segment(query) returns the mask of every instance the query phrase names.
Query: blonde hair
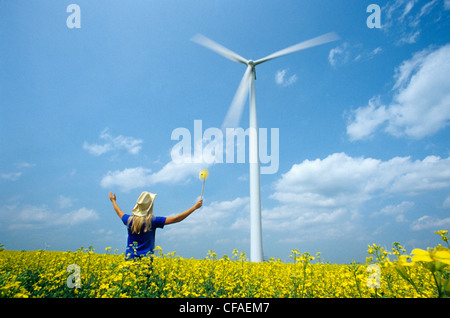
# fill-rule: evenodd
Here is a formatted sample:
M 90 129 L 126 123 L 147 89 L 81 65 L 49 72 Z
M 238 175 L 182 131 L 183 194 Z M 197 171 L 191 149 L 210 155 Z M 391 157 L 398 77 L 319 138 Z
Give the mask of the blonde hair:
M 128 219 L 127 224 L 133 234 L 141 234 L 142 227 L 145 230 L 142 232 L 146 232 L 150 230 L 151 226 L 152 213 L 151 215 L 151 213 L 146 216 L 139 216 L 133 215 Z M 130 228 L 130 224 L 133 219 L 133 222 Z

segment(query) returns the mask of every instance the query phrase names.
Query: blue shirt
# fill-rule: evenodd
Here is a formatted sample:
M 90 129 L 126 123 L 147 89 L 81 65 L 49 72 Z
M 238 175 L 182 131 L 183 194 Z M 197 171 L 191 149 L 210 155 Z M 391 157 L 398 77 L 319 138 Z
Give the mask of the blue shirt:
M 140 234 L 134 233 L 131 232 L 131 226 L 133 221 L 132 219 L 127 229 L 128 233 L 127 246 L 125 254 L 126 259 L 130 259 L 138 257 L 146 256 L 150 254 L 153 254 L 153 250 L 155 246 L 155 234 L 156 228 L 163 228 L 165 224 L 166 217 L 161 217 L 153 216 L 151 222 L 151 226 L 149 230 L 145 232 L 142 230 Z M 127 225 L 128 219 L 132 216 L 125 213 L 122 217 L 123 224 Z

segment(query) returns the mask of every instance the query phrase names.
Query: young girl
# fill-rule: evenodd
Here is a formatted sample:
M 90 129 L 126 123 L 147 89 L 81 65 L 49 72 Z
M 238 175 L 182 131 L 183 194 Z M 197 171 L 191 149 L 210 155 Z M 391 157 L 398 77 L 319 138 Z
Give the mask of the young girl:
M 202 199 L 196 202 L 196 204 L 187 210 L 173 217 L 165 217 L 153 216 L 153 208 L 156 195 L 148 192 L 142 192 L 138 199 L 136 204 L 132 211 L 132 215 L 126 214 L 121 210 L 116 201 L 116 195 L 110 192 L 109 197 L 118 216 L 127 227 L 128 232 L 127 247 L 125 255 L 127 260 L 151 255 L 155 246 L 155 234 L 156 228 L 162 228 L 166 225 L 180 222 L 196 210 L 202 206 Z

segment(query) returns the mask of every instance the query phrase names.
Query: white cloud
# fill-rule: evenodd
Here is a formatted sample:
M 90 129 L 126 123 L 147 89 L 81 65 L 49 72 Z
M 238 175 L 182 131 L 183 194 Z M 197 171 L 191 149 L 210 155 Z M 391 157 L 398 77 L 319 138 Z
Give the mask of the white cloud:
M 443 208 L 450 209 L 450 196 L 448 196 L 445 200 L 442 206 Z
M 189 178 L 198 176 L 200 170 L 208 166 L 207 164 L 197 163 L 176 163 L 171 161 L 159 170 L 159 171 L 152 173 L 151 169 L 148 169 L 143 167 L 127 168 L 122 170 L 110 171 L 101 179 L 101 186 L 104 188 L 109 188 L 118 187 L 127 192 L 133 189 L 145 187 L 160 183 L 171 183 L 184 182 Z
M 403 21 L 406 15 L 410 12 L 414 5 L 417 1 L 418 0 L 412 0 L 407 3 L 401 16 L 400 15 L 400 20 Z
M 52 214 L 46 205 L 38 207 L 34 206 L 28 206 L 24 209 L 19 212 L 18 215 L 18 220 L 25 222 L 35 223 L 36 222 L 43 222 L 50 219 L 52 215 Z
M 72 207 L 73 201 L 74 201 L 72 198 L 61 195 L 59 195 L 56 201 L 58 206 L 60 209 L 64 209 Z
M 347 62 L 349 58 L 348 43 L 343 43 L 343 44 L 330 50 L 328 58 L 330 64 L 334 67 L 338 65 L 339 64 L 344 64 Z
M 312 161 L 306 160 L 299 164 L 294 164 L 288 172 L 282 175 L 281 179 L 276 182 L 275 188 L 276 192 L 271 197 L 285 204 L 314 208 L 319 207 L 337 208 L 345 206 L 352 202 L 356 203 L 367 200 L 370 192 L 369 189 L 378 188 L 389 181 L 382 177 L 374 179 L 369 177 L 375 176 L 382 161 L 370 158 L 354 158 L 350 157 L 344 153 L 335 153 L 322 160 L 318 159 Z
M 382 52 L 383 51 L 382 47 L 377 47 L 371 51 L 370 53 L 373 57 L 374 56 Z
M 418 13 L 418 18 L 419 18 L 430 13 L 433 8 L 438 2 L 438 0 L 433 0 L 426 3 L 426 4 L 422 6 L 419 15 Z M 445 0 L 444 1 L 444 6 L 445 4 Z
M 114 231 L 110 229 L 106 230 L 106 229 L 101 228 L 99 229 L 98 229 L 92 232 L 94 234 L 104 236 L 111 236 L 115 233 Z
M 10 172 L 8 173 L 2 173 L 0 176 L 4 179 L 12 181 L 16 181 L 21 177 L 22 173 L 23 172 Z
M 368 102 L 368 106 L 364 107 L 360 107 L 353 112 L 354 119 L 347 126 L 347 133 L 351 140 L 357 140 L 371 137 L 377 128 L 389 118 L 388 114 L 385 106 L 380 104 L 380 99 L 378 96 L 373 98 Z
M 286 87 L 291 85 L 295 83 L 297 80 L 297 75 L 295 74 L 288 77 L 287 78 L 287 74 L 288 70 L 286 69 L 282 70 L 278 70 L 275 76 L 275 81 L 278 85 Z
M 433 20 L 441 20 L 442 13 L 438 5 L 438 0 L 431 0 L 420 6 L 417 0 L 397 0 L 387 2 L 385 6 L 381 9 L 385 14 L 382 29 L 385 33 L 394 37 L 397 44 L 401 45 L 406 44 L 411 44 L 416 43 L 421 33 L 421 26 L 422 18 L 431 14 L 434 14 Z M 446 6 L 445 2 L 449 0 L 444 0 L 444 9 Z
M 0 177 L 3 179 L 11 181 L 15 181 L 19 180 L 22 175 L 24 170 L 32 167 L 36 165 L 30 163 L 24 162 L 19 162 L 14 165 L 15 167 L 14 171 L 10 172 L 2 173 L 1 172 Z
M 398 43 L 401 44 L 412 44 L 416 43 L 421 32 L 420 30 L 416 30 L 418 31 L 410 32 L 406 33 L 403 37 L 399 39 Z
M 377 159 L 360 157 L 356 158 L 348 156 L 344 153 L 335 153 L 322 160 L 318 159 L 312 161 L 306 160 L 299 164 L 294 164 L 290 170 L 281 177 L 276 184 L 276 191 L 273 196 L 283 202 L 289 203 L 289 197 L 279 197 L 288 193 L 316 196 L 334 200 L 334 206 L 338 207 L 344 203 L 364 201 L 381 191 L 385 193 L 401 193 L 410 195 L 450 187 L 450 158 L 443 159 L 433 156 L 429 156 L 421 160 L 412 161 L 410 157 L 395 157 L 387 161 Z M 304 204 L 309 202 L 302 197 L 297 196 L 292 201 L 298 203 L 299 198 Z
M 446 218 L 439 218 L 426 215 L 417 220 L 411 224 L 411 229 L 416 231 L 425 230 L 438 230 L 448 228 L 450 225 L 450 217 Z
M 377 47 L 373 49 L 369 49 L 365 48 L 361 45 L 357 44 L 351 44 L 345 41 L 344 43 L 330 50 L 328 57 L 328 60 L 331 66 L 335 67 L 339 66 L 344 65 L 351 62 L 366 61 L 372 59 L 383 51 L 382 47 Z
M 124 150 L 131 154 L 138 154 L 141 149 L 142 140 L 130 137 L 126 137 L 121 135 L 114 137 L 108 133 L 108 128 L 106 128 L 100 133 L 100 138 L 106 142 L 103 144 L 90 144 L 84 141 L 83 148 L 95 156 L 99 156 L 107 152 Z
M 289 203 L 290 204 L 283 204 L 274 208 L 263 210 L 262 223 L 263 221 L 263 228 L 271 229 L 275 229 L 278 231 L 298 231 L 299 229 L 306 230 L 311 230 L 312 233 L 317 231 L 317 227 L 329 226 L 331 224 L 335 225 L 352 219 L 352 213 L 346 208 L 340 208 L 320 209 L 308 207 L 307 206 L 303 207 L 298 206 L 297 208 Z
M 98 215 L 95 210 L 89 209 L 83 207 L 81 208 L 64 214 L 55 220 L 54 219 L 54 224 L 76 225 L 79 224 L 98 219 Z
M 101 186 L 104 188 L 109 188 L 120 187 L 124 191 L 128 191 L 137 188 L 143 187 L 151 184 L 151 170 L 141 167 L 137 167 L 135 168 L 127 168 L 123 170 L 109 171 L 107 173 L 101 180 Z
M 192 177 L 197 177 L 201 169 L 208 168 L 213 162 L 213 156 L 203 148 L 203 151 L 195 152 L 194 150 L 194 155 L 187 160 L 180 160 L 172 153 L 170 157 L 174 158 L 166 164 L 158 171 L 154 172 L 150 169 L 142 167 L 128 168 L 122 170 L 108 171 L 101 181 L 101 187 L 108 188 L 118 187 L 126 192 L 133 189 L 145 187 L 160 183 L 172 183 L 185 182 Z M 172 152 L 177 152 L 175 146 L 172 150 Z
M 408 84 L 413 75 L 420 69 L 425 59 L 430 52 L 427 50 L 423 50 L 414 54 L 412 58 L 408 60 L 403 61 L 395 70 L 394 79 L 395 79 L 395 83 L 392 90 L 400 89 L 404 89 Z
M 37 206 L 30 206 L 28 205 L 18 211 L 16 207 L 10 207 L 11 216 L 8 227 L 10 230 L 25 229 L 42 229 L 54 226 L 60 226 L 62 225 L 67 226 L 78 225 L 93 220 L 97 220 L 99 217 L 95 210 L 85 208 L 85 207 L 65 213 L 60 213 L 52 211 L 47 205 Z
M 414 207 L 415 203 L 410 201 L 404 201 L 397 205 L 389 205 L 383 208 L 378 212 L 374 213 L 372 216 L 384 215 L 391 216 L 395 216 L 395 220 L 398 222 L 406 222 L 405 213 L 413 207 Z
M 450 158 L 444 159 L 431 156 L 421 160 L 414 161 L 409 157 L 396 157 L 386 161 L 372 158 L 354 157 L 349 156 L 344 153 L 335 153 L 323 159 L 306 160 L 301 163 L 293 165 L 289 171 L 281 176 L 274 185 L 274 192 L 270 197 L 278 201 L 278 205 L 272 209 L 264 211 L 263 218 L 265 226 L 269 228 L 273 226 L 287 230 L 318 228 L 324 228 L 331 224 L 336 228 L 348 231 L 358 226 L 356 221 L 362 213 L 371 213 L 364 209 L 370 200 L 385 198 L 410 196 L 428 193 L 438 189 L 450 189 Z M 398 222 L 406 222 L 405 213 L 414 207 L 414 201 L 404 200 L 399 204 L 389 205 L 372 215 L 391 215 Z
M 444 9 L 446 10 L 450 10 L 450 0 L 444 0 Z
M 395 136 L 405 136 L 415 138 L 422 138 L 434 134 L 447 126 L 450 122 L 450 82 L 447 77 L 450 72 L 450 45 L 446 45 L 433 51 L 425 50 L 415 54 L 412 59 L 403 62 L 396 70 L 394 78 L 396 82 L 393 87 L 394 93 L 393 100 L 387 105 L 383 105 L 378 98 L 371 99 L 368 105 L 357 109 L 353 113 L 347 127 L 347 133 L 352 141 L 369 137 L 384 124 L 386 132 Z
M 36 165 L 31 163 L 25 162 L 19 162 L 15 164 L 16 168 L 20 170 L 27 168 L 30 168 L 35 166 Z
M 208 164 L 200 163 L 177 163 L 170 161 L 159 171 L 152 174 L 151 179 L 151 183 L 173 183 L 180 182 L 188 178 L 193 176 L 198 177 L 200 170 L 209 166 Z

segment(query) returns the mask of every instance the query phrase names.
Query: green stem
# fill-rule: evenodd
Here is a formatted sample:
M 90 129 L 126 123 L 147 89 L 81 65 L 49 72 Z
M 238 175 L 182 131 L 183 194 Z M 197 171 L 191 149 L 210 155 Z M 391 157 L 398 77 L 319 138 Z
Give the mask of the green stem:
M 441 278 L 439 274 L 439 283 L 437 280 L 435 273 L 432 273 L 438 290 L 438 298 L 442 298 L 441 285 Z

